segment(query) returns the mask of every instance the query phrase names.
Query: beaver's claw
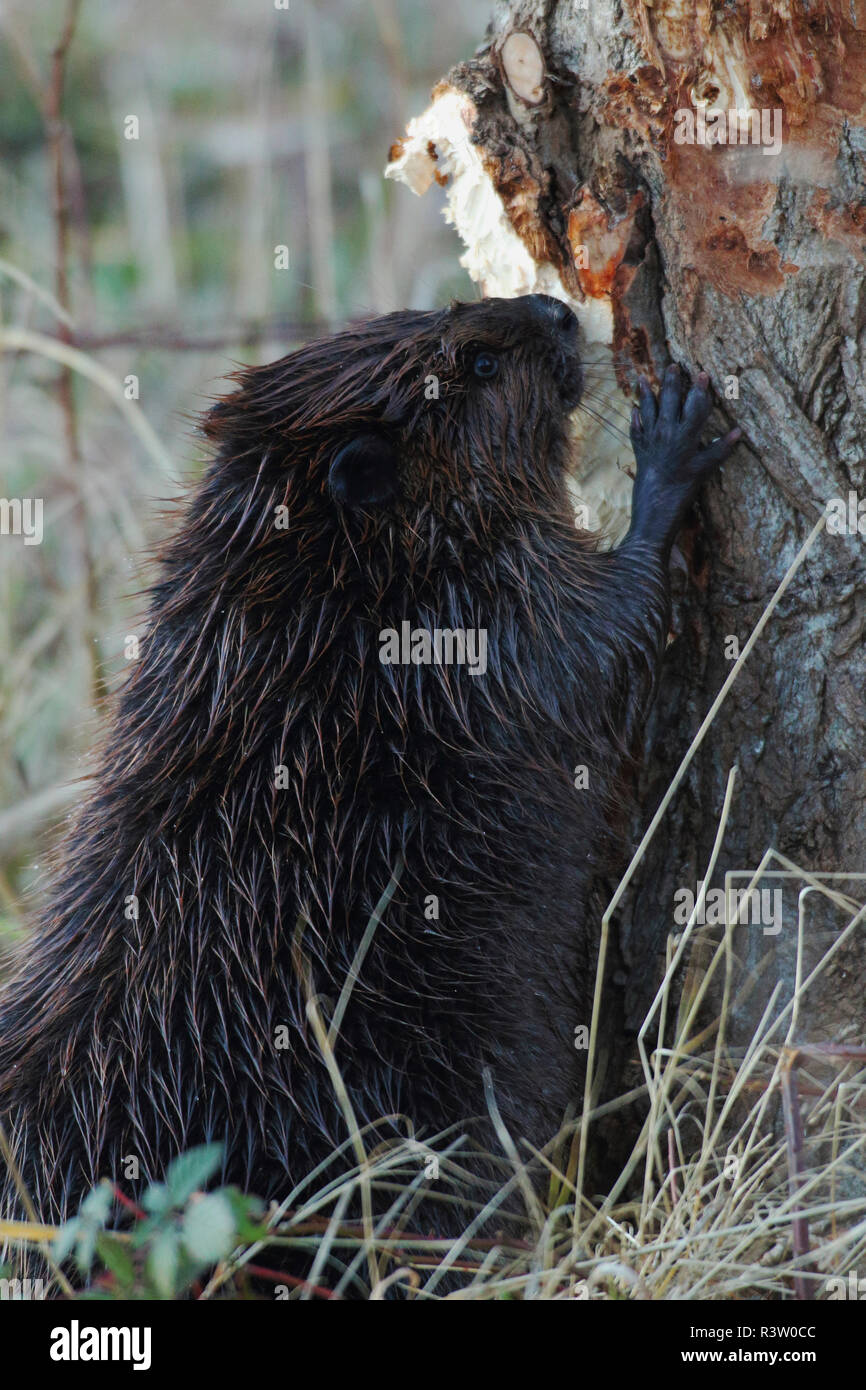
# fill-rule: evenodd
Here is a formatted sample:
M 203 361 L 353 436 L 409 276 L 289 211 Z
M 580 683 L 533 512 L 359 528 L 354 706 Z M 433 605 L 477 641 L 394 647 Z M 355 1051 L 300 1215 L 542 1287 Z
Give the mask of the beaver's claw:
M 632 410 L 631 436 L 637 467 L 633 493 L 631 535 L 669 547 L 678 529 L 683 516 L 703 480 L 727 457 L 742 434 L 738 428 L 701 449 L 699 437 L 712 408 L 708 376 L 701 372 L 684 397 L 683 375 L 678 367 L 672 366 L 666 370 L 658 401 L 645 378 L 641 378 L 639 384 L 639 405 Z

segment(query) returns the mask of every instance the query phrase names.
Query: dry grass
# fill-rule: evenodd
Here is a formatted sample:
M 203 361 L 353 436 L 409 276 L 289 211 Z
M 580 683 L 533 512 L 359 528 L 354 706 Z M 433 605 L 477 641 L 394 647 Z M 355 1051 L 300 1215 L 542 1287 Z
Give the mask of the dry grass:
M 644 1082 L 622 1097 L 588 1113 L 541 1155 L 551 1174 L 543 1202 L 528 1182 L 527 1163 L 540 1157 L 502 1131 L 507 1180 L 483 1201 L 471 1186 L 465 1143 L 459 1136 L 381 1144 L 374 1128 L 360 1131 L 351 1112 L 330 1037 L 311 997 L 308 1014 L 344 1107 L 349 1137 L 340 1149 L 269 1214 L 267 1235 L 224 1259 L 194 1293 L 205 1299 L 243 1294 L 245 1270 L 264 1282 L 277 1248 L 310 1262 L 305 1282 L 275 1273 L 272 1281 L 295 1299 L 342 1296 L 381 1299 L 394 1285 L 422 1300 L 615 1298 L 691 1300 L 828 1297 L 827 1280 L 866 1266 L 866 1049 L 851 1046 L 797 1047 L 792 1040 L 799 1011 L 838 950 L 860 925 L 865 911 L 834 895 L 850 918 L 829 951 L 787 998 L 778 983 L 747 1047 L 728 1047 L 728 1019 L 754 986 L 752 976 L 739 977 L 734 916 L 708 950 L 706 933 L 689 927 L 670 943 L 668 967 L 642 1036 L 657 1033 L 675 1013 L 666 1045 L 642 1046 Z M 621 1107 L 644 1113 L 644 1124 L 618 1182 L 603 1199 L 580 1190 L 576 1178 L 580 1136 L 595 1132 Z M 478 1212 L 457 1242 L 425 1237 L 414 1219 L 419 1200 L 473 1203 Z M 497 1210 L 507 1201 L 513 1210 L 516 1193 L 523 1195 L 527 1225 L 519 1238 L 497 1235 Z M 16 1246 L 45 1249 L 48 1231 L 28 1222 L 0 1228 Z M 707 1021 L 706 998 L 715 984 L 723 1007 Z M 434 1156 L 440 1169 L 437 1181 L 426 1181 Z M 361 1207 L 363 1221 L 348 1221 L 345 1213 Z
M 425 1182 L 419 1155 L 438 1151 L 435 1144 L 411 1142 L 371 1154 L 348 1176 L 317 1186 L 317 1174 L 308 1181 L 315 1195 L 293 1194 L 272 1223 L 280 1244 L 308 1251 L 313 1261 L 309 1283 L 379 1298 L 396 1282 L 420 1299 L 441 1296 L 443 1277 L 456 1269 L 465 1272 L 466 1287 L 446 1294 L 450 1299 L 560 1298 L 717 1299 L 826 1296 L 827 1279 L 866 1264 L 866 1179 L 862 1162 L 866 1133 L 866 1048 L 797 1048 L 792 1040 L 799 1010 L 835 954 L 861 925 L 865 910 L 850 904 L 850 919 L 815 969 L 787 997 L 777 984 L 747 1047 L 734 1050 L 726 1045 L 728 1014 L 753 987 L 750 975 L 738 981 L 734 916 L 708 954 L 706 936 L 689 928 L 671 946 L 668 968 L 646 1026 L 661 1029 L 670 1005 L 679 996 L 672 1041 L 644 1054 L 644 1084 L 620 1099 L 592 1111 L 550 1149 L 575 1154 L 573 1135 L 587 1134 L 622 1106 L 642 1105 L 647 1118 L 615 1188 L 600 1201 L 579 1190 L 567 1164 L 553 1165 L 547 1203 L 527 1199 L 527 1239 L 497 1242 L 488 1238 L 498 1205 L 526 1187 L 526 1164 L 534 1154 L 508 1141 L 514 1170 L 509 1182 L 482 1207 L 460 1241 L 450 1244 L 411 1235 L 411 1211 Z M 341 1219 L 362 1185 L 392 1201 L 385 1215 L 362 1231 Z M 441 1201 L 464 1188 L 466 1177 L 459 1142 L 439 1148 Z M 221 1267 L 204 1293 L 212 1297 L 241 1263 L 258 1257 L 254 1248 Z M 722 1010 L 707 1024 L 703 1007 L 714 980 L 722 985 Z M 784 1092 L 791 1089 L 803 1131 L 785 1113 Z M 351 1144 L 362 1151 L 372 1138 L 355 1130 Z M 676 989 L 685 964 L 685 988 Z

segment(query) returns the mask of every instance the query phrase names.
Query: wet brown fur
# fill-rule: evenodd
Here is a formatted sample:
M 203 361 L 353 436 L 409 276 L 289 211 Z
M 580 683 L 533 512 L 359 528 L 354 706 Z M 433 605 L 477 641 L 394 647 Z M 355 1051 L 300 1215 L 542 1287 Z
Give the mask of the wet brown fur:
M 480 1141 L 495 1149 L 481 1077 L 487 1067 L 509 1131 L 543 1146 L 580 1093 L 582 1064 L 573 1029 L 589 1022 L 597 930 L 586 904 L 592 880 L 616 861 L 615 813 L 623 794 L 622 768 L 644 716 L 665 631 L 666 589 L 663 561 L 638 546 L 605 553 L 575 527 L 565 485 L 565 420 L 581 388 L 572 330 L 557 323 L 540 297 L 388 315 L 239 374 L 237 390 L 213 409 L 204 426 L 215 456 L 163 555 L 144 636 L 95 774 L 94 789 L 67 838 L 49 904 L 0 1003 L 0 1111 L 37 1209 L 48 1221 L 67 1216 L 101 1175 L 122 1181 L 121 1157 L 138 1155 L 144 1183 L 180 1151 L 209 1139 L 225 1144 L 224 1178 L 268 1198 L 282 1199 L 348 1135 L 308 1019 L 295 932 L 323 1010 L 338 997 L 374 907 L 402 862 L 400 882 L 375 934 L 341 1026 L 335 1054 L 360 1124 L 401 1115 L 424 1137 L 480 1116 Z M 414 628 L 486 628 L 488 672 L 473 677 L 464 666 L 382 664 L 379 633 L 407 619 Z M 371 507 L 336 501 L 328 473 L 339 448 L 362 435 L 382 444 L 383 469 L 396 468 L 396 495 Z M 495 380 L 477 380 L 471 363 L 482 348 L 500 357 Z M 589 767 L 589 790 L 574 788 L 575 766 Z M 275 788 L 277 766 L 289 768 L 289 789 Z M 405 1123 L 387 1121 L 379 1137 L 405 1131 Z M 290 1047 L 274 1046 L 279 1027 L 288 1025 Z M 130 894 L 138 899 L 137 921 L 124 916 Z M 424 914 L 431 895 L 439 899 L 438 920 Z M 278 507 L 288 507 L 288 528 L 275 526 Z

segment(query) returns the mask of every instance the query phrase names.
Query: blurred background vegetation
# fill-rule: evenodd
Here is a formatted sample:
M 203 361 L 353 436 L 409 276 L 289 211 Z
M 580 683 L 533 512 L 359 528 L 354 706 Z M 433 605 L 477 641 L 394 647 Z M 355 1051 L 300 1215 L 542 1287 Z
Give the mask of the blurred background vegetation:
M 234 363 L 275 359 L 308 337 L 360 314 L 405 306 L 424 308 L 476 292 L 458 265 L 458 247 L 432 196 L 421 200 L 381 178 L 389 146 L 450 64 L 471 54 L 487 20 L 487 0 L 433 7 L 416 0 L 287 0 L 188 0 L 185 4 L 123 0 L 6 0 L 0 20 L 0 498 L 43 498 L 44 540 L 25 547 L 22 536 L 0 534 L 0 951 L 25 930 L 47 850 L 80 793 L 109 693 L 123 674 L 125 637 L 142 611 L 148 553 L 171 520 L 171 503 L 201 470 L 203 454 L 194 423 Z M 278 245 L 289 248 L 289 269 L 274 268 Z

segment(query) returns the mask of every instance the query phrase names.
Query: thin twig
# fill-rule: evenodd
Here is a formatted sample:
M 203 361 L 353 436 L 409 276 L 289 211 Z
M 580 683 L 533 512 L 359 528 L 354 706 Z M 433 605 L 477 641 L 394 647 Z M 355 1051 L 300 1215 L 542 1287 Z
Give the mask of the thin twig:
M 788 1055 L 780 1074 L 788 1165 L 789 1188 L 794 1204 L 794 1213 L 792 1219 L 792 1233 L 794 1254 L 798 1261 L 806 1259 L 810 1252 L 808 1221 L 798 1203 L 798 1196 L 804 1180 L 803 1130 L 796 1076 L 797 1052 Z M 803 1263 L 794 1276 L 795 1299 L 806 1300 L 811 1296 L 807 1276 L 814 1272 Z
M 57 325 L 57 337 L 68 346 L 71 340 L 69 278 L 69 205 L 66 186 L 65 155 L 70 136 L 63 114 L 67 62 L 83 0 L 68 0 L 63 28 L 52 55 L 50 76 L 42 107 L 52 178 L 52 203 L 55 234 L 55 297 L 63 313 Z M 59 374 L 58 391 L 64 426 L 69 485 L 73 498 L 72 519 L 76 532 L 85 582 L 84 645 L 90 664 L 91 700 L 97 705 L 107 693 L 94 639 L 98 591 L 97 569 L 90 542 L 87 509 L 82 475 L 83 469 L 72 369 L 64 364 Z

